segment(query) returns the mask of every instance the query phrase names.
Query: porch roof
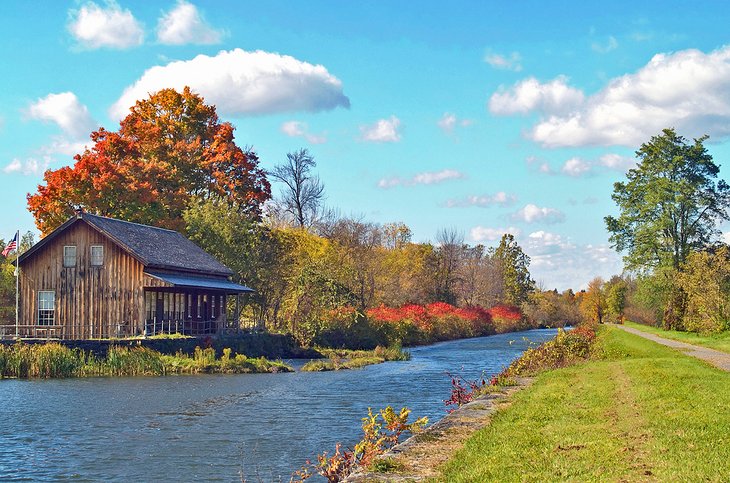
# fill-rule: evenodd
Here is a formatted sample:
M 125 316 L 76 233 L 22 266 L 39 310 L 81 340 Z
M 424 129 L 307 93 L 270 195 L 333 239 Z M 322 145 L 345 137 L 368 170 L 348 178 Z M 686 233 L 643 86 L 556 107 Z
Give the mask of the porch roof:
M 229 293 L 250 293 L 255 291 L 250 288 L 222 278 L 210 278 L 184 274 L 175 274 L 146 270 L 145 269 L 144 273 L 163 281 L 171 284 L 176 287 L 187 288 L 198 288 L 220 290 Z

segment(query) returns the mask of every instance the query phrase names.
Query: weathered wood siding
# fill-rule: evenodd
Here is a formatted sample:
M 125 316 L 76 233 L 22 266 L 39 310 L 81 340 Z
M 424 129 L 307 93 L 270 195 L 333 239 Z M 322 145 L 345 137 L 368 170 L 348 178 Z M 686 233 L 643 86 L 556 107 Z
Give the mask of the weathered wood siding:
M 38 311 L 38 291 L 55 291 L 55 325 L 62 325 L 62 332 L 54 336 L 75 339 L 81 339 L 135 335 L 143 329 L 144 309 L 143 281 L 149 285 L 164 284 L 143 274 L 143 265 L 106 237 L 90 227 L 84 221 L 79 221 L 60 234 L 45 248 L 24 261 L 21 266 L 20 287 L 21 305 L 20 326 L 32 326 L 37 323 Z M 76 267 L 63 268 L 63 256 L 64 246 L 77 246 Z M 91 245 L 103 245 L 104 257 L 102 267 L 91 266 Z

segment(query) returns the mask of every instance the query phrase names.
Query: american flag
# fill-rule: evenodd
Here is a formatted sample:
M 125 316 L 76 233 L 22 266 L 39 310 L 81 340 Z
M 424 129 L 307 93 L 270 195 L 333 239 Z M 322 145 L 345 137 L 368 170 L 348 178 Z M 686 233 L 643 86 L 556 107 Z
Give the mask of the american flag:
M 12 250 L 17 250 L 18 235 L 17 231 L 13 238 L 8 244 L 2 252 L 3 257 L 7 257 Z

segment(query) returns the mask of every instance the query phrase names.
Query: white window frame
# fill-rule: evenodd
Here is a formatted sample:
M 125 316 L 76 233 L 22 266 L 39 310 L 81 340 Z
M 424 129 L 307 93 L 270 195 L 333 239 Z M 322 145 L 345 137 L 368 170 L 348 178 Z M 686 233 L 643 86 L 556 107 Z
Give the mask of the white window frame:
M 55 325 L 55 291 L 38 291 L 37 296 L 38 300 L 37 315 L 37 325 L 45 325 L 43 326 Z M 51 295 L 50 299 L 44 299 L 42 295 Z M 40 316 L 42 312 L 44 312 L 44 317 Z
M 70 246 L 63 246 L 63 268 L 69 268 L 76 267 L 77 261 L 77 248 L 74 244 Z M 73 249 L 73 264 L 69 263 L 71 256 L 67 254 L 67 250 L 70 251 L 70 249 Z
M 90 248 L 90 265 L 93 267 L 100 267 L 104 265 L 104 245 L 91 245 Z M 99 251 L 100 255 L 95 257 L 95 250 Z

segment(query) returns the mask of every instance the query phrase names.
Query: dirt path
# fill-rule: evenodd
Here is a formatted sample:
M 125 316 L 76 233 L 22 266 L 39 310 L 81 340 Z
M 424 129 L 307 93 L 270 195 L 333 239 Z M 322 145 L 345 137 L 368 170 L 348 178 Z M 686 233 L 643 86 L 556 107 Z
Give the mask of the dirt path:
M 730 354 L 705 347 L 697 346 L 690 344 L 665 338 L 633 328 L 620 325 L 613 325 L 616 327 L 627 332 L 631 333 L 658 343 L 681 351 L 687 355 L 692 356 L 705 361 L 723 370 L 730 372 Z

